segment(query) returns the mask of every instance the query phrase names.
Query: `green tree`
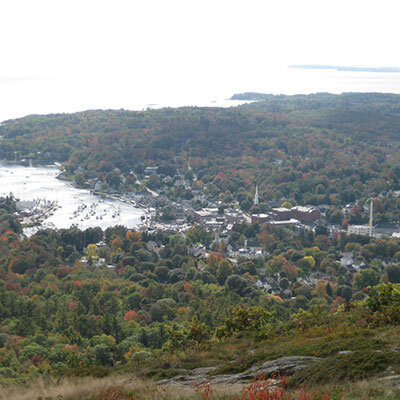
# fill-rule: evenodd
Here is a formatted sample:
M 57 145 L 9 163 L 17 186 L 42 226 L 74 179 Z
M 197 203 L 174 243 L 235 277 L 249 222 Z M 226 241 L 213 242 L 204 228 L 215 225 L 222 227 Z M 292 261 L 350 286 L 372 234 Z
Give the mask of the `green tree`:
M 217 273 L 216 276 L 218 281 L 220 285 L 223 285 L 228 277 L 228 276 L 232 275 L 233 271 L 232 265 L 226 260 L 222 260 L 219 264 L 217 269 Z
M 354 285 L 357 289 L 361 290 L 366 287 L 370 286 L 372 287 L 378 284 L 380 279 L 378 273 L 372 269 L 365 269 L 360 272 L 354 275 Z

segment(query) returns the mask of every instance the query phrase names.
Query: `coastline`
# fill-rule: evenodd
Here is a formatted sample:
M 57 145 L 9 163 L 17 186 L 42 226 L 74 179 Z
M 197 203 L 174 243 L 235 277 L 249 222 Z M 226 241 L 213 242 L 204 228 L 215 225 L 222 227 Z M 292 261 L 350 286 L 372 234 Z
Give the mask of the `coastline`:
M 123 194 L 99 192 L 77 186 L 72 178 L 64 175 L 62 169 L 62 164 L 56 162 L 43 164 L 28 163 L 24 160 L 9 160 L 1 159 L 3 174 L 3 192 L 2 196 L 6 196 L 10 193 L 23 203 L 18 211 L 18 216 L 27 222 L 26 228 L 50 226 L 54 229 L 62 229 L 77 225 L 83 230 L 91 226 L 99 226 L 104 230 L 110 226 L 123 225 L 133 229 L 139 229 L 145 222 L 149 221 L 150 211 L 146 205 L 139 204 Z M 98 203 L 102 204 L 95 214 L 88 215 L 75 213 L 76 208 L 83 204 L 91 204 Z M 45 203 L 57 204 L 57 208 L 52 207 L 44 214 L 41 209 Z M 60 184 L 51 183 L 53 179 L 59 180 Z M 76 194 L 73 190 L 80 190 Z M 63 210 L 58 211 L 58 207 Z M 33 169 L 38 168 L 37 172 Z

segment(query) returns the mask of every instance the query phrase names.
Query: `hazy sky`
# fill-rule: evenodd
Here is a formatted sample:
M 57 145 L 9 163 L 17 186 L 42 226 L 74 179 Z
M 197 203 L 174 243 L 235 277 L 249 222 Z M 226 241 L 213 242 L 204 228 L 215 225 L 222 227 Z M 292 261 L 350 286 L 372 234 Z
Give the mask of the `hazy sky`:
M 34 112 L 48 112 L 53 104 L 60 108 L 65 104 L 66 110 L 86 108 L 111 107 L 125 107 L 127 99 L 153 94 L 146 99 L 164 99 L 168 94 L 198 91 L 204 95 L 208 91 L 235 93 L 236 89 L 249 90 L 264 89 L 261 81 L 268 72 L 296 64 L 306 63 L 381 66 L 400 66 L 398 14 L 400 6 L 396 0 L 264 0 L 260 1 L 210 0 L 108 0 L 0 0 L 1 61 L 0 66 L 0 118 Z

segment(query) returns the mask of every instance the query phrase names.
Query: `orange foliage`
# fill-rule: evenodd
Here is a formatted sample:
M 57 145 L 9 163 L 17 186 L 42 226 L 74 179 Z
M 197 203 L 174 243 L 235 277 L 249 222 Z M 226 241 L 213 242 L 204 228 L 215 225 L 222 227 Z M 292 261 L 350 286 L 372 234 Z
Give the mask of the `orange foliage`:
M 224 258 L 223 258 L 222 254 L 215 252 L 211 252 L 208 256 L 206 260 L 207 264 L 210 266 L 217 267 Z
M 137 312 L 133 310 L 129 310 L 131 311 L 126 312 L 124 318 L 125 321 L 137 321 L 139 316 Z

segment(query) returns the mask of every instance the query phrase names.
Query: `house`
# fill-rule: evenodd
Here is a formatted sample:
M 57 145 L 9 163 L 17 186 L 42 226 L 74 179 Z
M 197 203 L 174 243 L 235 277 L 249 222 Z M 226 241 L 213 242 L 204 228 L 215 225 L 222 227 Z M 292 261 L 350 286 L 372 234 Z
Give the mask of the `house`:
M 146 244 L 146 246 L 147 250 L 153 252 L 153 251 L 158 252 L 162 249 L 159 247 L 158 246 L 156 242 L 154 241 L 148 241 Z
M 25 217 L 33 215 L 36 210 L 37 210 L 38 204 L 34 201 L 18 201 L 14 204 L 16 205 L 16 209 L 19 215 L 20 216 Z
M 157 173 L 157 171 L 158 167 L 146 167 L 144 171 L 145 175 L 152 175 Z
M 250 250 L 246 248 L 241 248 L 239 250 L 238 249 L 239 255 L 246 256 L 244 255 L 248 255 L 250 254 Z
M 263 251 L 263 248 L 259 242 L 255 241 L 246 241 L 246 246 L 249 250 L 251 254 L 257 254 L 262 255 Z
M 205 247 L 202 245 L 194 245 L 190 247 L 189 251 L 192 256 L 196 258 L 204 258 L 207 256 L 207 252 Z
M 240 253 L 239 253 L 238 249 L 234 248 L 231 244 L 228 244 L 226 249 L 227 251 L 228 257 L 232 258 L 236 258 L 239 257 Z
M 353 252 L 345 252 L 344 251 L 343 256 L 340 260 L 341 265 L 345 267 L 351 266 L 353 263 Z

